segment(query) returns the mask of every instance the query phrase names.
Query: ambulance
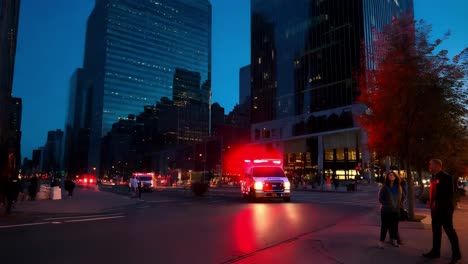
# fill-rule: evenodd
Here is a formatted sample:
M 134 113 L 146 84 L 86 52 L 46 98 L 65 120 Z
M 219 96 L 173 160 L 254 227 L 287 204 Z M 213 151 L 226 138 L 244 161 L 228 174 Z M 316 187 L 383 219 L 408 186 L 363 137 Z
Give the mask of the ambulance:
M 244 159 L 244 166 L 245 170 L 241 176 L 240 185 L 242 196 L 250 202 L 254 202 L 259 198 L 275 198 L 282 199 L 286 202 L 291 202 L 291 185 L 283 170 L 283 163 L 281 159 Z
M 143 191 L 153 191 L 155 186 L 155 177 L 154 173 L 147 173 L 139 172 L 135 172 L 131 175 L 137 179 L 138 183 Z

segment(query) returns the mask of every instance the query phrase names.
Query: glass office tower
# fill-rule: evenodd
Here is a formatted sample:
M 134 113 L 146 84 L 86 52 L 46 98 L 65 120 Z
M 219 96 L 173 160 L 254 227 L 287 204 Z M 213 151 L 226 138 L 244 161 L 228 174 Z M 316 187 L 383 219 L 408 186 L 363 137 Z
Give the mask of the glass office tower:
M 413 11 L 413 0 L 346 0 L 296 0 L 292 2 L 288 0 L 251 0 L 251 31 L 252 123 L 251 137 L 255 143 L 261 143 L 270 147 L 284 149 L 286 168 L 304 175 L 319 171 L 332 173 L 344 178 L 352 176 L 351 170 L 368 154 L 360 147 L 365 140 L 359 128 L 353 121 L 354 104 L 357 94 L 357 81 L 353 75 L 359 71 L 361 55 L 361 42 L 372 43 L 372 28 L 380 30 L 394 18 L 408 10 Z M 365 51 L 371 52 L 371 47 Z
M 126 119 L 129 114 L 137 114 L 143 111 L 144 105 L 154 105 L 163 97 L 171 98 L 173 94 L 173 80 L 176 68 L 181 68 L 191 72 L 196 72 L 200 75 L 201 83 L 209 83 L 211 79 L 211 7 L 209 0 L 96 0 L 96 5 L 88 20 L 85 53 L 84 69 L 88 72 L 91 83 L 90 88 L 92 95 L 92 110 L 89 161 L 89 167 L 97 167 L 99 158 L 99 144 L 101 137 L 105 135 L 119 119 Z
M 20 0 L 0 0 L 0 172 L 11 171 L 16 171 L 20 168 L 21 162 L 20 156 L 21 132 L 21 121 L 22 105 L 21 99 L 12 97 L 12 93 L 16 50 L 20 4 Z M 2 173 L 0 177 L 6 177 L 6 173 Z

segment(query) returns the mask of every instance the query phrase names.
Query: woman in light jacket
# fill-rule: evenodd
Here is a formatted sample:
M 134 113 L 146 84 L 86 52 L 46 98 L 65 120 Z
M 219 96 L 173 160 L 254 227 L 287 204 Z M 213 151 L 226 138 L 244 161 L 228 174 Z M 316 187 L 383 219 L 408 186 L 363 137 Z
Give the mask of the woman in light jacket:
M 398 228 L 400 209 L 402 203 L 403 197 L 403 192 L 400 183 L 399 177 L 392 171 L 388 173 L 384 183 L 379 192 L 379 201 L 381 205 L 381 231 L 380 235 L 379 248 L 384 248 L 384 242 L 388 230 L 389 232 L 391 241 L 393 246 L 398 247 L 399 233 Z

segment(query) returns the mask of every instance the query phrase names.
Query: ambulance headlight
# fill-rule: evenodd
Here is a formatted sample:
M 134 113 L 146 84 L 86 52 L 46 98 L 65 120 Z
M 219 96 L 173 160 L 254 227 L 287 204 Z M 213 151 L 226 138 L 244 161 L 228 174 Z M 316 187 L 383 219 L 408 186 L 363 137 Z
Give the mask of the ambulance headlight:
M 255 182 L 254 187 L 255 190 L 262 190 L 263 188 L 263 183 L 261 182 Z

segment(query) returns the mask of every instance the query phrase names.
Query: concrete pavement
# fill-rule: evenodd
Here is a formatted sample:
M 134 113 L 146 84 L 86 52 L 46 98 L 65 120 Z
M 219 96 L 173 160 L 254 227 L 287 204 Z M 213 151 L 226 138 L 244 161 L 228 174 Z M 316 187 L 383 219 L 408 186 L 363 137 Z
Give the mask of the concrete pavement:
M 127 206 L 139 203 L 140 201 L 136 199 L 130 199 L 127 197 L 112 193 L 99 191 L 96 187 L 77 187 L 75 189 L 73 197 L 68 197 L 63 191 L 62 200 L 46 200 L 24 201 L 16 203 L 15 208 L 11 211 L 14 213 L 47 213 L 51 214 L 72 213 L 97 213 L 115 208 Z
M 197 226 L 208 221 L 217 222 L 216 226 L 225 223 L 221 230 L 231 230 L 233 238 L 240 239 L 238 247 L 242 248 L 242 253 L 224 263 L 361 263 L 434 263 L 448 263 L 451 256 L 450 245 L 444 234 L 442 245 L 442 259 L 431 261 L 426 260 L 420 255 L 431 248 L 432 238 L 429 210 L 422 208 L 417 209 L 417 214 L 426 216 L 422 222 L 400 222 L 400 232 L 405 244 L 399 248 L 395 248 L 388 244 L 384 250 L 377 248 L 380 226 L 380 216 L 377 208 L 371 210 L 363 209 L 343 219 L 329 222 L 324 219 L 319 219 L 310 210 L 321 208 L 321 214 L 328 214 L 323 211 L 339 212 L 344 209 L 353 211 L 353 204 L 343 204 L 335 209 L 335 204 L 322 205 L 314 201 L 289 204 L 273 203 L 244 204 L 240 201 L 228 204 L 224 203 L 211 204 L 204 198 L 205 203 L 184 203 L 174 206 L 160 208 L 158 203 L 146 202 L 145 206 L 130 207 L 143 201 L 112 193 L 98 191 L 92 188 L 77 188 L 75 196 L 70 199 L 29 201 L 18 203 L 14 212 L 52 214 L 75 213 L 102 213 L 120 207 L 133 209 L 128 215 L 133 223 L 147 219 L 153 211 L 159 221 L 169 221 L 160 224 L 161 230 L 152 233 L 161 234 L 172 225 L 176 229 L 186 225 L 186 220 L 180 226 L 174 221 L 191 211 L 206 218 L 197 222 Z M 460 241 L 462 252 L 465 258 L 461 263 L 468 263 L 468 202 L 465 198 L 461 203 L 461 209 L 457 210 L 454 216 L 454 222 Z M 298 226 L 295 232 L 285 232 L 281 239 L 266 240 L 266 235 L 279 231 L 272 222 L 281 217 L 286 218 L 281 221 L 283 228 L 295 230 L 287 227 L 294 223 Z M 203 226 L 202 230 L 212 235 L 215 241 L 220 234 L 210 227 Z M 222 255 L 220 251 L 217 258 L 210 258 L 213 253 L 208 254 L 209 263 L 219 263 Z M 164 192 L 155 192 L 157 201 L 164 197 Z M 219 219 L 227 213 L 231 215 L 230 221 Z M 120 229 L 126 226 L 117 219 L 115 225 Z M 341 200 L 352 197 L 344 194 L 338 194 Z M 258 219 L 267 219 L 262 225 L 256 225 Z M 320 222 L 320 229 L 308 225 Z M 373 187 L 369 186 L 368 195 L 373 196 Z M 174 238 L 177 244 L 185 239 Z M 177 234 L 183 237 L 189 230 Z M 242 237 L 245 231 L 251 235 Z M 177 214 L 177 218 L 170 217 L 171 214 Z M 226 210 L 223 214 L 216 210 Z M 301 226 L 304 233 L 298 232 Z M 257 236 L 250 236 L 258 231 Z M 236 222 L 242 223 L 238 228 Z M 259 247 L 253 247 L 257 242 Z
M 405 244 L 397 248 L 387 244 L 383 250 L 377 247 L 380 229 L 380 216 L 377 210 L 357 218 L 352 218 L 315 233 L 296 238 L 269 249 L 263 250 L 239 260 L 235 263 L 266 263 L 270 262 L 299 264 L 306 263 L 332 263 L 369 264 L 373 263 L 392 264 L 397 263 L 402 264 L 427 263 L 436 264 L 449 262 L 451 258 L 451 250 L 449 240 L 443 235 L 441 254 L 441 258 L 437 260 L 426 260 L 420 254 L 430 251 L 432 244 L 432 237 L 430 211 L 426 209 L 417 209 L 417 215 L 427 216 L 420 222 L 400 222 L 399 228 L 401 236 Z M 463 260 L 459 263 L 468 263 L 468 202 L 465 198 L 461 204 L 461 208 L 454 213 L 454 225 L 459 237 Z

